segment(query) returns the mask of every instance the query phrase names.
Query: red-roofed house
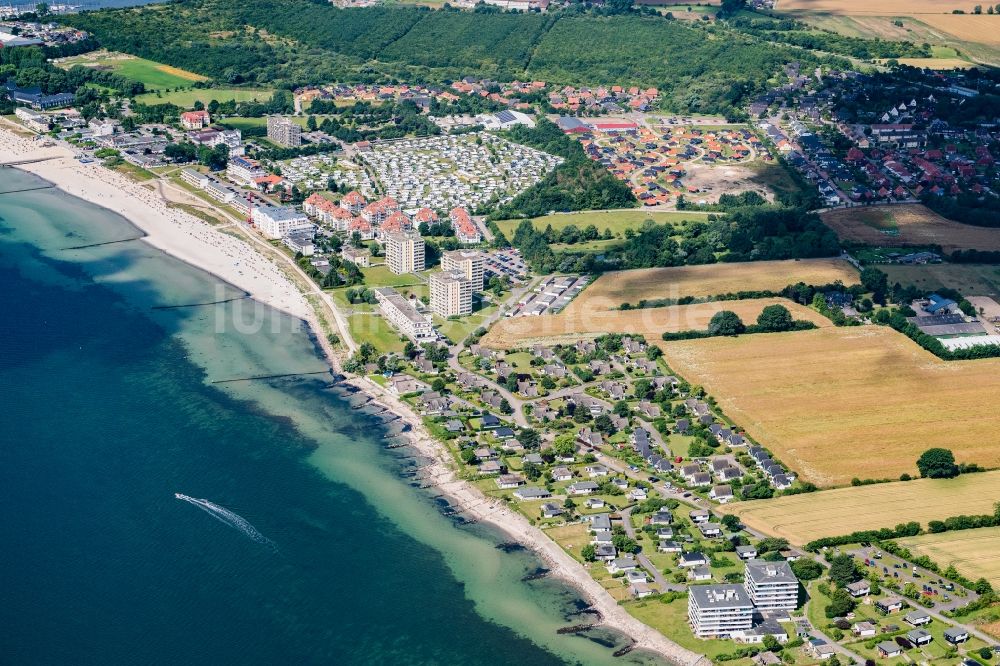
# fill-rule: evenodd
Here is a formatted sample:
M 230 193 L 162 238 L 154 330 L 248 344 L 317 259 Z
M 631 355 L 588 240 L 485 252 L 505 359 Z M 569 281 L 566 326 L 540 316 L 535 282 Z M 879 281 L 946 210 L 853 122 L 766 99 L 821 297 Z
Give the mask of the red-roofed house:
M 193 130 L 200 129 L 210 124 L 210 114 L 205 110 L 184 112 L 180 114 L 180 120 L 183 127 L 188 130 Z
M 342 198 L 340 202 L 340 206 L 355 215 L 359 214 L 366 204 L 367 203 L 364 197 L 357 191 L 351 191 Z
M 450 211 L 450 220 L 455 231 L 456 237 L 460 242 L 470 244 L 477 244 L 481 242 L 481 236 L 478 228 L 473 222 L 467 210 L 460 207 L 456 207 Z

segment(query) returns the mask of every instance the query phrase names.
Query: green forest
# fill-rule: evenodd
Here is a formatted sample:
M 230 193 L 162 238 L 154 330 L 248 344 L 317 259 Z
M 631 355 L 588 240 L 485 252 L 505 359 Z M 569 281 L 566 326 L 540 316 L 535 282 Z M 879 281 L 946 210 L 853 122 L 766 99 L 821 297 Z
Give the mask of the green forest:
M 86 12 L 62 19 L 94 34 L 101 45 L 194 71 L 226 84 L 269 85 L 288 89 L 304 85 L 341 81 L 364 82 L 446 82 L 470 75 L 506 80 L 531 78 L 572 85 L 630 84 L 659 87 L 665 108 L 680 112 L 742 113 L 740 107 L 753 95 L 780 81 L 784 64 L 796 60 L 808 69 L 821 63 L 844 67 L 846 61 L 740 31 L 723 23 L 691 23 L 637 13 L 608 17 L 579 11 L 536 14 L 378 7 L 342 9 L 305 0 L 181 0 L 164 5 Z

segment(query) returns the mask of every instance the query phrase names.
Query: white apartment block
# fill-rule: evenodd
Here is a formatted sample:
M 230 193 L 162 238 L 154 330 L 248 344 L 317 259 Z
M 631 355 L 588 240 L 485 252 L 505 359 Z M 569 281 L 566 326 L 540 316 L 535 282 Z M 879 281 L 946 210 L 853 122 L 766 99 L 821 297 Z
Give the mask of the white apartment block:
M 786 561 L 775 562 L 760 560 L 748 560 L 745 566 L 745 580 L 744 584 L 746 591 L 756 608 L 761 611 L 780 610 L 794 611 L 797 607 L 799 582 Z
M 227 177 L 232 181 L 246 185 L 253 186 L 256 178 L 266 176 L 267 172 L 263 169 L 257 161 L 248 159 L 243 157 L 237 157 L 229 160 L 226 173 Z
M 198 172 L 197 170 L 188 168 L 183 170 L 181 173 L 181 179 L 191 185 L 200 189 L 204 189 L 208 186 L 212 179 L 205 174 Z
M 425 270 L 425 242 L 416 232 L 398 232 L 387 234 L 385 238 L 386 262 L 391 272 L 398 274 L 412 273 Z
M 415 342 L 421 342 L 435 339 L 436 335 L 431 322 L 423 315 L 405 298 L 394 289 L 386 287 L 375 289 L 376 298 L 380 305 L 380 309 L 384 317 L 400 332 Z
M 267 120 L 267 139 L 279 145 L 289 147 L 296 147 L 301 145 L 301 128 L 288 118 L 277 116 L 269 116 Z
M 280 239 L 294 231 L 313 229 L 313 226 L 306 215 L 288 207 L 266 206 L 259 206 L 252 209 L 251 214 L 251 221 L 268 239 Z
M 443 271 L 462 271 L 470 282 L 472 292 L 481 292 L 484 288 L 484 280 L 485 258 L 484 254 L 475 250 L 455 250 L 442 253 L 441 266 Z
M 469 315 L 472 311 L 472 285 L 465 273 L 460 270 L 453 270 L 434 273 L 430 276 L 430 306 L 432 311 L 444 318 L 455 316 Z
M 49 117 L 24 107 L 17 107 L 15 110 L 15 116 L 28 128 L 38 132 L 47 132 L 50 128 Z
M 689 588 L 688 616 L 693 633 L 700 638 L 723 638 L 751 629 L 752 625 L 754 608 L 752 601 L 741 586 L 734 584 L 726 585 L 694 585 Z

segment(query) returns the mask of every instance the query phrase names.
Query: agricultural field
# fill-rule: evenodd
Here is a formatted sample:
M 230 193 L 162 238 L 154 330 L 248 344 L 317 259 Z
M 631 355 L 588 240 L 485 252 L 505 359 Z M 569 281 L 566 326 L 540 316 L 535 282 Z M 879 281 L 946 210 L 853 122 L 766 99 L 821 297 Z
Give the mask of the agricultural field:
M 779 291 L 790 284 L 801 282 L 816 285 L 828 284 L 839 280 L 848 285 L 858 283 L 858 272 L 848 262 L 838 259 L 804 259 L 704 265 L 641 269 L 605 273 L 580 294 L 567 308 L 567 312 L 605 310 L 619 307 L 623 303 L 637 304 L 640 300 L 673 299 L 688 297 L 704 298 L 742 291 Z
M 879 266 L 879 269 L 886 273 L 890 284 L 899 283 L 905 285 L 912 285 L 931 291 L 944 287 L 954 289 L 966 296 L 985 296 L 996 297 L 1000 296 L 1000 268 L 992 265 L 966 264 L 932 264 L 923 266 L 893 265 Z
M 576 213 L 557 213 L 533 219 L 532 224 L 537 230 L 543 230 L 550 224 L 555 231 L 560 231 L 571 224 L 582 230 L 592 224 L 602 233 L 607 229 L 617 238 L 622 238 L 627 229 L 638 229 L 648 220 L 661 224 L 669 223 L 675 224 L 690 220 L 695 221 L 704 221 L 708 213 L 692 212 L 672 212 L 626 209 L 607 211 L 587 211 Z M 499 221 L 498 226 L 508 239 L 512 237 L 517 227 L 523 220 L 516 219 Z
M 961 476 L 953 479 L 918 479 L 913 481 L 879 484 L 780 497 L 776 499 L 733 503 L 719 507 L 720 512 L 735 514 L 747 525 L 801 545 L 821 537 L 846 535 L 854 531 L 890 527 L 902 522 L 918 521 L 925 525 L 931 520 L 940 520 L 957 515 L 987 514 L 993 512 L 997 489 L 1000 485 L 1000 470 Z
M 941 0 L 876 0 L 872 2 L 859 2 L 855 0 L 778 0 L 774 9 L 784 12 L 798 12 L 802 11 L 840 15 L 891 15 L 940 14 L 950 13 L 953 9 L 962 9 L 971 12 L 972 4 L 966 5 L 959 1 L 948 3 Z
M 814 11 L 810 9 L 787 9 L 793 5 L 804 4 L 806 0 L 781 0 L 778 9 L 820 29 L 829 30 L 850 37 L 899 41 L 931 44 L 934 58 L 969 59 L 989 65 L 1000 65 L 1000 44 L 996 25 L 1000 16 L 976 15 L 957 15 L 946 13 L 939 7 L 931 9 L 937 13 L 922 12 L 919 8 L 890 11 L 884 4 L 876 3 L 877 15 L 859 9 L 841 13 Z M 942 48 L 953 51 L 952 55 L 944 55 L 938 52 Z
M 988 579 L 995 588 L 1000 586 L 1000 528 L 994 527 L 930 534 L 898 540 L 898 543 L 917 555 L 924 555 L 944 567 L 952 565 L 966 577 L 975 580 L 981 577 Z
M 122 53 L 99 51 L 58 60 L 56 64 L 67 69 L 76 65 L 97 69 L 110 70 L 130 79 L 143 83 L 148 90 L 156 90 L 190 86 L 193 82 L 206 81 L 207 77 L 167 65 Z
M 808 320 L 820 327 L 832 325 L 830 321 L 815 311 L 783 298 L 765 298 L 748 300 L 721 301 L 625 311 L 573 308 L 573 302 L 563 313 L 552 315 L 527 316 L 504 319 L 495 324 L 480 343 L 489 347 L 503 349 L 522 347 L 539 342 L 547 343 L 570 342 L 611 332 L 618 332 L 642 335 L 649 341 L 659 340 L 663 332 L 676 332 L 706 329 L 712 316 L 723 309 L 733 311 L 745 322 L 754 323 L 764 307 L 774 304 L 781 304 L 788 308 L 795 319 Z
M 266 89 L 234 88 L 207 88 L 201 89 L 190 88 L 181 90 L 147 93 L 136 98 L 138 102 L 146 104 L 156 104 L 171 103 L 183 108 L 192 108 L 196 101 L 201 101 L 207 106 L 212 99 L 220 102 L 231 101 L 241 102 L 254 101 L 267 101 L 272 95 L 274 90 Z M 266 125 L 266 118 L 234 118 L 226 120 L 241 121 L 249 120 L 254 121 L 260 120 L 262 125 Z M 304 125 L 305 118 L 301 121 Z
M 963 249 L 1000 250 L 1000 235 L 993 229 L 962 224 L 947 219 L 919 204 L 839 209 L 825 212 L 821 214 L 824 223 L 834 231 L 844 241 L 878 246 L 905 247 L 939 245 L 946 254 Z
M 1000 441 L 995 437 L 1000 424 L 1000 359 L 944 362 L 888 327 L 867 326 L 855 328 L 825 328 L 796 332 L 658 343 L 671 367 L 691 383 L 701 385 L 717 400 L 721 410 L 805 480 L 821 486 L 845 485 L 853 478 L 870 479 L 896 478 L 903 473 L 916 474 L 916 458 L 930 445 L 951 448 L 960 462 L 974 462 L 986 467 L 1000 466 Z

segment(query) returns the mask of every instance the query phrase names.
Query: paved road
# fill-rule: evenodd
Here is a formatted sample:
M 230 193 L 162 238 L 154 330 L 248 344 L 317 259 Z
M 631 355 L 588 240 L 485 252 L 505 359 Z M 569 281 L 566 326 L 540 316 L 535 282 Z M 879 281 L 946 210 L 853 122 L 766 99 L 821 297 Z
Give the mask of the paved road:
M 662 592 L 673 591 L 684 591 L 686 586 L 669 583 L 660 571 L 649 559 L 646 555 L 641 552 L 635 556 L 639 562 L 652 576 L 656 584 Z M 623 527 L 627 535 L 635 540 L 636 532 L 631 520 L 631 515 L 634 505 L 623 509 L 619 512 L 622 518 Z

